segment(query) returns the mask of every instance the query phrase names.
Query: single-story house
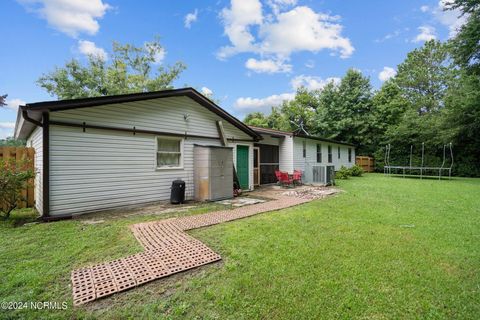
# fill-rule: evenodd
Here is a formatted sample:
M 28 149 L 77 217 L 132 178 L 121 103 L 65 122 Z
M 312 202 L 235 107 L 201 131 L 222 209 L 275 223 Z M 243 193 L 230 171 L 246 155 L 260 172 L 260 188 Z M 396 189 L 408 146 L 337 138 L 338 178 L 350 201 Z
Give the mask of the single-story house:
M 276 182 L 275 170 L 285 171 L 291 174 L 295 169 L 303 172 L 303 182 L 308 183 L 322 183 L 325 177 L 323 173 L 325 168 L 329 166 L 333 166 L 336 172 L 342 166 L 349 168 L 355 164 L 355 147 L 351 144 L 323 138 L 309 135 L 250 126 L 256 133 L 262 136 L 262 139 L 254 144 L 254 185 L 267 184 Z
M 226 146 L 232 148 L 233 161 L 242 189 L 254 189 L 253 162 L 253 145 L 262 138 L 259 134 L 192 88 L 163 91 L 35 103 L 19 107 L 14 137 L 27 140 L 27 146 L 35 148 L 35 166 L 37 173 L 35 184 L 36 208 L 45 220 L 69 217 L 78 214 L 169 199 L 172 180 L 180 179 L 186 181 L 186 199 L 194 198 L 194 145 L 209 146 Z

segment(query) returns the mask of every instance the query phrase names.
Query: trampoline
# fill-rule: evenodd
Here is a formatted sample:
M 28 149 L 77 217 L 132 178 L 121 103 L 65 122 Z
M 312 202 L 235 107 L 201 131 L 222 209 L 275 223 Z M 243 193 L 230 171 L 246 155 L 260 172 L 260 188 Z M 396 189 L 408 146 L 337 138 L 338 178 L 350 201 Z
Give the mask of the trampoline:
M 422 143 L 421 154 L 421 164 L 420 166 L 412 164 L 413 156 L 413 145 L 410 146 L 410 157 L 408 166 L 392 165 L 390 164 L 391 144 L 386 145 L 385 150 L 385 155 L 384 162 L 385 160 L 384 173 L 386 175 L 399 174 L 404 177 L 409 176 L 419 176 L 421 180 L 426 174 L 428 172 L 432 172 L 438 173 L 438 177 L 439 181 L 444 175 L 446 177 L 448 173 L 448 179 L 451 179 L 451 173 L 454 161 L 453 154 L 452 143 L 447 144 L 443 146 L 443 161 L 441 167 L 435 166 L 425 166 L 425 143 Z M 450 154 L 450 161 L 447 161 L 447 147 Z

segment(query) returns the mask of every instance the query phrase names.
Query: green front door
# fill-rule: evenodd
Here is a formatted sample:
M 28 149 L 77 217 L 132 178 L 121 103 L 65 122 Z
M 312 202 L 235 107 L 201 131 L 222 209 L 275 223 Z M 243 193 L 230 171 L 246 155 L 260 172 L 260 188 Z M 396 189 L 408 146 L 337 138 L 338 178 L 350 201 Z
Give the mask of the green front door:
M 250 147 L 246 146 L 237 145 L 237 159 L 236 163 L 237 175 L 239 180 L 240 186 L 243 189 L 249 189 L 249 148 Z

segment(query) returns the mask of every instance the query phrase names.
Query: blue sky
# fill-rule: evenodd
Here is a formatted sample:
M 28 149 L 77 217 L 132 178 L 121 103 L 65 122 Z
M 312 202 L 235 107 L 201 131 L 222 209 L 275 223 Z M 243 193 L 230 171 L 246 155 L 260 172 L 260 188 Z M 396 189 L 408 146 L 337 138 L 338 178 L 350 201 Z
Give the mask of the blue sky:
M 350 68 L 357 68 L 370 78 L 376 89 L 387 79 L 395 74 L 396 66 L 403 61 L 407 53 L 432 38 L 447 40 L 464 21 L 454 12 L 442 12 L 443 1 L 384 1 L 327 0 L 321 1 L 283 0 L 183 1 L 61 0 L 3 0 L 0 4 L 0 27 L 2 38 L 2 49 L 0 53 L 0 94 L 8 93 L 8 107 L 0 111 L 0 139 L 12 133 L 18 103 L 55 100 L 35 84 L 38 77 L 73 58 L 85 61 L 87 54 L 108 55 L 112 41 L 141 45 L 159 35 L 164 51 L 159 53 L 159 63 L 166 65 L 181 61 L 187 65 L 187 69 L 175 83 L 176 87 L 191 86 L 213 95 L 227 111 L 241 118 L 250 111 L 268 111 L 270 107 L 292 97 L 296 87 L 302 85 L 312 88 L 320 88 L 328 81 L 335 81 Z

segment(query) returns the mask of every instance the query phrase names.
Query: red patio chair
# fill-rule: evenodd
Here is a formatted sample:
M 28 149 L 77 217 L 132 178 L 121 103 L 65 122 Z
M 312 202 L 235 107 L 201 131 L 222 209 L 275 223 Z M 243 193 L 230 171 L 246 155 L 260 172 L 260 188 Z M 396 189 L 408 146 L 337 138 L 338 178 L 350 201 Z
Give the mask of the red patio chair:
M 294 170 L 293 175 L 293 183 L 296 184 L 300 184 L 301 186 L 302 182 L 302 172 L 299 170 Z
M 280 182 L 281 178 L 281 171 L 277 170 L 275 170 L 275 175 L 276 177 L 278 182 Z
M 290 175 L 286 172 L 280 172 L 280 179 L 279 181 L 281 185 L 285 186 L 289 186 L 293 185 L 293 180 Z

